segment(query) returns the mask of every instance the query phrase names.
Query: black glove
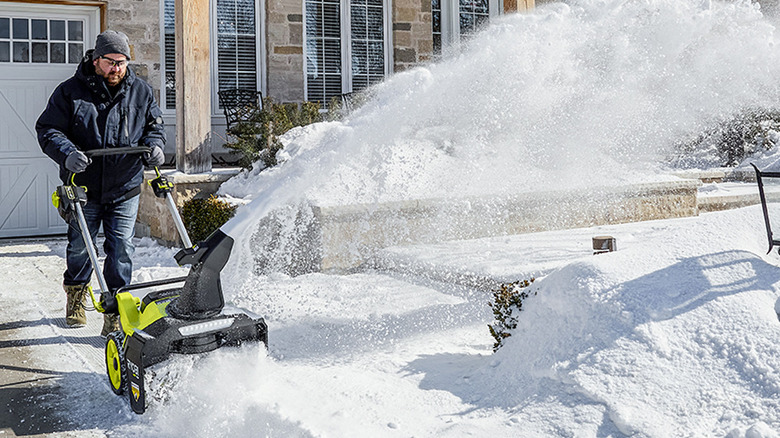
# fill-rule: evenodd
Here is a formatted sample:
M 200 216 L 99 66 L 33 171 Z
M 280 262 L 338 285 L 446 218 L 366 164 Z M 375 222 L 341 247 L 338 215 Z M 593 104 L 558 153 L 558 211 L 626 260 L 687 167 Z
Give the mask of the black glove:
M 67 157 L 64 164 L 65 168 L 70 171 L 74 173 L 80 173 L 84 171 L 91 162 L 91 161 L 82 151 L 77 150 L 70 153 Z
M 143 157 L 145 162 L 149 166 L 159 166 L 164 164 L 165 158 L 163 151 L 160 147 L 154 146 L 150 152 L 146 152 Z

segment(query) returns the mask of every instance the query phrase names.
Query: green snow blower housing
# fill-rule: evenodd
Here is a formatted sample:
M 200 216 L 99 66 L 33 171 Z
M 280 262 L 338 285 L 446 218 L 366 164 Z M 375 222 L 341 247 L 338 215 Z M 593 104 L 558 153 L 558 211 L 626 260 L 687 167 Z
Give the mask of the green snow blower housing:
M 107 337 L 106 354 L 107 370 L 112 389 L 119 396 L 127 389 L 131 407 L 135 413 L 143 413 L 145 409 L 144 369 L 167 359 L 172 354 L 194 354 L 208 352 L 224 346 L 238 346 L 245 342 L 262 342 L 267 345 L 267 327 L 263 319 L 244 310 L 225 308 L 221 289 L 219 285 L 219 272 L 226 263 L 234 240 L 218 230 L 194 249 L 184 249 L 177 254 L 177 260 L 181 258 L 195 260 L 187 277 L 138 284 L 119 289 L 115 296 L 116 306 L 120 319 L 121 332 L 114 332 Z M 164 285 L 184 281 L 183 288 L 155 291 L 146 295 L 142 300 L 131 294 L 129 290 Z

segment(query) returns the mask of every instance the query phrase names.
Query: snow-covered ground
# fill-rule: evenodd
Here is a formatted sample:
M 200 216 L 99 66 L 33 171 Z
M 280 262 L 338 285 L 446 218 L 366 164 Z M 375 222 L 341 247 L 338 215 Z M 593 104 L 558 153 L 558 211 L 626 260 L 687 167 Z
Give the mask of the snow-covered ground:
M 132 415 L 126 400 L 111 394 L 100 360 L 83 356 L 77 337 L 61 326 L 63 299 L 57 280 L 63 263 L 63 242 L 0 246 L 4 268 L 0 272 L 4 320 L 50 320 L 26 330 L 44 331 L 47 342 L 25 366 L 44 368 L 48 365 L 68 368 L 58 398 L 40 398 L 42 414 L 66 418 L 74 425 L 63 430 L 117 436 L 583 436 L 696 436 L 775 437 L 780 429 L 780 328 L 774 308 L 780 292 L 780 256 L 767 254 L 760 207 L 753 207 L 686 218 L 388 249 L 386 256 L 454 272 L 470 272 L 494 278 L 527 279 L 531 270 L 538 277 L 519 317 L 519 327 L 496 354 L 492 353 L 490 291 L 431 281 L 402 272 L 363 272 L 346 275 L 310 274 L 292 278 L 281 275 L 255 278 L 229 293 L 232 302 L 266 316 L 270 331 L 268 351 L 253 345 L 194 356 L 179 356 L 152 368 L 149 409 L 143 416 Z M 139 280 L 178 275 L 169 250 L 144 243 L 136 256 Z M 590 237 L 605 234 L 616 237 L 618 251 L 593 256 Z M 8 269 L 10 259 L 30 270 Z M 30 295 L 20 297 L 20 283 Z

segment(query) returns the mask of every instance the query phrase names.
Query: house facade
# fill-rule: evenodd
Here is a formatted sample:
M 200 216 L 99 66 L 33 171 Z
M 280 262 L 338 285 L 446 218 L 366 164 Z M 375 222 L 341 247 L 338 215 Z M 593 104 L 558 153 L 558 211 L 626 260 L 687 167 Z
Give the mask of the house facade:
M 500 14 L 533 8 L 535 0 L 184 0 L 183 4 L 208 6 L 210 37 L 211 124 L 213 149 L 218 159 L 225 136 L 225 122 L 216 93 L 223 88 L 254 88 L 278 102 L 319 101 L 326 105 L 332 98 L 361 90 L 396 72 L 430 61 L 490 19 Z M 0 0 L 0 238 L 60 234 L 66 229 L 50 203 L 51 192 L 58 183 L 56 166 L 39 151 L 33 125 L 54 88 L 72 74 L 85 51 L 93 47 L 96 35 L 108 27 L 128 34 L 131 44 L 131 68 L 154 87 L 170 137 L 165 152 L 170 161 L 176 154 L 176 127 L 175 40 L 176 0 Z

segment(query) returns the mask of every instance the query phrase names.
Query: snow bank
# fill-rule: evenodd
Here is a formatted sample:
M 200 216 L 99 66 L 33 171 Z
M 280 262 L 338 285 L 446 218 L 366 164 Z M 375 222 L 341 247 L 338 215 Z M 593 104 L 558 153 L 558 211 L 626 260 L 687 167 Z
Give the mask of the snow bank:
M 521 406 L 539 398 L 595 406 L 621 434 L 644 436 L 721 436 L 766 422 L 776 431 L 780 426 L 780 355 L 780 325 L 774 309 L 780 278 L 780 271 L 761 257 L 758 209 L 740 210 L 741 219 L 726 224 L 710 214 L 693 221 L 680 221 L 673 227 L 658 227 L 659 238 L 651 238 L 651 242 L 567 265 L 530 286 L 538 293 L 526 299 L 517 330 L 470 384 L 486 403 L 507 408 Z M 521 412 L 518 417 L 543 415 L 542 427 L 552 427 L 554 412 Z

